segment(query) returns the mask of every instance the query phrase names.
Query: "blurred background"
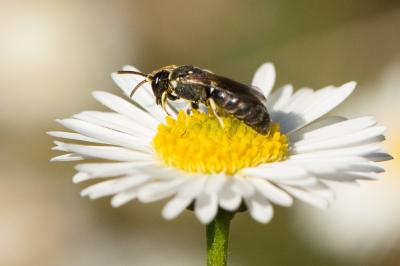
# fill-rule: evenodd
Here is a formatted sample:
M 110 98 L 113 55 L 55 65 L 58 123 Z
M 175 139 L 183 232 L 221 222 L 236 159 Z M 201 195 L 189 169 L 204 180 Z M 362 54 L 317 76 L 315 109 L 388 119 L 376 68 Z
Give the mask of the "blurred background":
M 194 64 L 247 83 L 258 66 L 271 60 L 277 68 L 277 87 L 290 82 L 297 88 L 304 86 L 319 88 L 326 85 L 339 85 L 351 80 L 358 81 L 358 89 L 335 113 L 349 116 L 374 115 L 387 129 L 385 147 L 396 159 L 383 164 L 387 171 L 378 182 L 361 183 L 359 187 L 337 187 L 338 199 L 329 211 L 321 211 L 297 202 L 293 208 L 275 208 L 276 215 L 269 225 L 255 223 L 246 213 L 237 215 L 231 226 L 230 265 L 400 265 L 400 126 L 398 120 L 400 93 L 400 2 L 376 0 L 298 1 L 259 0 L 241 1 L 234 0 L 172 1 L 66 1 L 41 1 L 1 0 L 0 5 L 0 170 L 0 265 L 88 266 L 95 265 L 205 265 L 205 229 L 188 210 L 174 221 L 163 221 L 160 212 L 163 203 L 145 205 L 133 202 L 119 209 L 110 208 L 109 199 L 90 201 L 79 197 L 79 192 L 86 184 L 72 185 L 71 178 L 74 174 L 73 163 L 49 163 L 49 158 L 58 154 L 50 150 L 53 141 L 45 132 L 62 128 L 53 120 L 67 117 L 83 110 L 104 109 L 89 95 L 92 90 L 103 90 L 122 95 L 110 78 L 110 73 L 125 64 L 133 64 L 145 72 L 170 64 Z

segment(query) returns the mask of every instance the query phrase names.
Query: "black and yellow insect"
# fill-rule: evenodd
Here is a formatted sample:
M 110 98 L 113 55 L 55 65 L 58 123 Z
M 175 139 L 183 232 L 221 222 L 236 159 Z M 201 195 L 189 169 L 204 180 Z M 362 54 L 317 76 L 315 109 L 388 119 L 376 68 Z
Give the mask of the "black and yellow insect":
M 119 71 L 120 74 L 134 74 L 144 76 L 146 79 L 139 83 L 131 92 L 131 97 L 140 86 L 147 82 L 151 82 L 152 91 L 156 99 L 156 103 L 161 105 L 166 112 L 166 104 L 167 100 L 186 99 L 190 104 L 190 108 L 198 109 L 200 103 L 204 104 L 211 109 L 223 127 L 223 122 L 221 118 L 221 111 L 234 116 L 261 134 L 267 134 L 270 128 L 271 120 L 266 107 L 266 98 L 256 89 L 225 77 L 214 74 L 207 70 L 188 65 L 179 66 L 171 65 L 159 69 L 147 74 L 134 71 Z

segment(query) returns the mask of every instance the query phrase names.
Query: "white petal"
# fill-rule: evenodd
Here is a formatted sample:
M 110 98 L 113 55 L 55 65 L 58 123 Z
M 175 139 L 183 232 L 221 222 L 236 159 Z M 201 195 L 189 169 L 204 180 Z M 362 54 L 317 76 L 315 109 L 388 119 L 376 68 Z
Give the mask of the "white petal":
M 325 116 L 327 117 L 322 117 L 308 125 L 298 130 L 288 133 L 289 138 L 291 142 L 295 142 L 301 140 L 305 138 L 304 134 L 306 134 L 309 132 L 331 125 L 336 124 L 343 121 L 346 121 L 347 119 L 343 117 L 337 116 Z
M 278 184 L 281 185 L 287 185 L 305 187 L 309 187 L 314 185 L 318 183 L 318 179 L 314 177 L 305 177 L 307 178 L 293 179 L 283 179 L 275 182 Z
M 302 154 L 298 155 L 294 155 L 290 157 L 287 161 L 284 161 L 285 163 L 293 165 L 300 166 L 312 164 L 326 163 L 330 163 L 333 165 L 335 165 L 343 163 L 350 163 L 348 164 L 356 163 L 369 162 L 366 159 L 358 156 L 327 156 L 313 157 L 301 156 Z
M 290 206 L 293 204 L 293 200 L 291 196 L 290 196 L 285 192 L 269 182 L 268 181 L 256 178 L 249 178 L 249 182 L 251 182 L 254 187 L 259 191 L 259 193 L 274 203 L 283 206 Z
M 133 189 L 119 193 L 113 197 L 111 201 L 111 205 L 115 208 L 119 207 L 136 198 L 137 196 L 137 189 L 139 188 L 133 188 Z
M 117 180 L 115 179 L 111 180 L 108 180 L 98 183 L 95 184 L 88 187 L 87 187 L 80 192 L 81 197 L 85 197 L 90 195 L 93 191 L 97 191 L 101 190 L 106 189 L 109 187 L 111 187 L 115 184 Z
M 161 180 L 174 179 L 178 177 L 187 177 L 189 173 L 170 167 L 166 167 L 162 164 L 158 163 L 159 164 L 150 165 L 136 168 L 136 171 L 148 174 L 149 175 Z
M 282 186 L 282 188 L 283 188 L 295 197 L 307 203 L 320 208 L 327 208 L 329 205 L 329 201 L 322 197 L 316 195 L 309 191 L 302 189 L 289 186 Z
M 132 162 L 113 162 L 111 163 L 84 163 L 76 165 L 75 168 L 77 171 L 89 173 L 93 175 L 97 173 L 109 173 L 107 174 L 113 175 L 117 172 L 116 176 L 120 174 L 120 172 L 126 173 L 126 171 L 132 170 L 135 166 L 136 164 Z
M 146 165 L 153 164 L 154 166 L 154 161 L 150 160 L 151 161 L 144 161 L 126 162 L 104 163 L 89 163 L 79 164 L 74 167 L 78 171 L 86 173 L 89 177 L 89 179 L 93 178 L 104 177 L 109 177 L 123 175 L 127 175 L 133 172 L 136 172 L 136 168 Z
M 87 173 L 81 172 L 76 173 L 73 177 L 73 183 L 79 183 L 90 179 L 90 177 Z
M 316 141 L 306 139 L 293 144 L 293 153 L 302 153 L 327 149 L 337 148 L 349 146 L 361 145 L 380 141 L 384 139 L 383 134 L 385 130 L 385 127 L 379 126 L 375 126 L 356 132 L 342 136 L 333 137 L 329 139 Z
M 240 172 L 242 175 L 267 179 L 272 180 L 289 179 L 306 177 L 308 174 L 301 166 L 293 164 L 289 161 L 282 161 L 284 162 L 279 162 L 267 164 L 263 164 L 256 167 L 242 169 Z
M 227 179 L 225 175 L 223 174 L 218 174 L 216 175 L 211 175 L 209 176 L 205 186 L 204 191 L 205 193 L 214 194 L 219 192 L 219 191 L 223 186 Z
M 333 190 L 327 185 L 325 184 L 325 180 L 324 182 L 318 182 L 315 184 L 311 186 L 305 187 L 305 189 L 307 189 L 312 193 L 326 199 L 328 202 L 329 203 L 335 198 L 335 194 Z M 346 182 L 349 183 L 351 182 Z
M 285 119 L 288 115 L 289 114 L 299 112 L 299 110 L 301 110 L 305 108 L 310 104 L 311 104 L 314 97 L 314 91 L 311 89 L 307 88 L 303 88 L 298 90 L 297 90 L 285 104 L 273 115 L 273 121 L 280 121 Z
M 164 122 L 164 118 L 166 115 L 160 106 L 156 105 L 155 98 L 151 92 L 151 88 L 147 82 L 138 89 L 133 97 L 134 101 L 141 106 L 160 122 Z M 123 90 L 125 94 L 129 96 L 133 88 L 140 82 L 145 79 L 144 77 L 128 74 L 124 74 L 112 73 L 112 77 L 115 83 Z M 124 67 L 123 70 L 128 70 L 137 71 L 137 69 L 130 67 Z
M 163 217 L 166 219 L 172 219 L 178 216 L 193 200 L 202 190 L 206 181 L 206 177 L 202 176 L 196 176 L 191 178 L 191 180 L 184 184 L 179 190 L 176 196 L 166 204 L 162 212 Z
M 86 136 L 76 133 L 69 132 L 55 131 L 49 131 L 51 132 L 47 132 L 47 134 L 54 137 L 68 139 L 82 141 L 90 142 L 95 143 L 99 143 L 104 144 L 104 142 L 98 140 L 93 138 L 90 138 Z
M 377 162 L 385 161 L 395 159 L 391 155 L 385 152 L 376 152 L 367 155 L 364 157 L 372 161 Z
M 58 151 L 68 152 L 68 150 L 62 145 L 60 145 L 61 142 L 54 141 L 54 143 L 57 145 L 53 147 L 52 146 L 51 150 Z
M 177 195 L 175 197 L 168 202 L 165 206 L 162 211 L 162 215 L 165 219 L 170 220 L 175 218 L 184 210 L 188 207 L 193 200 L 189 198 L 185 197 L 181 197 Z
M 253 219 L 261 223 L 267 224 L 272 218 L 273 216 L 273 210 L 272 206 L 266 199 L 262 197 L 257 193 L 255 193 L 255 194 L 249 197 L 245 197 L 245 202 Z
M 268 97 L 272 89 L 275 82 L 276 75 L 274 65 L 271 63 L 265 63 L 259 67 L 256 72 L 253 78 L 252 82 L 252 86 L 259 88 L 266 98 L 267 97 Z
M 377 123 L 373 117 L 361 117 L 359 118 L 346 120 L 335 123 L 317 127 L 311 128 L 311 125 L 304 128 L 302 134 L 297 131 L 290 135 L 290 139 L 292 143 L 297 142 L 303 140 L 311 140 L 315 141 L 320 140 L 329 139 L 333 137 L 341 136 L 349 134 L 374 126 Z
M 196 198 L 195 205 L 195 213 L 198 219 L 204 224 L 206 224 L 212 221 L 216 215 L 218 210 L 218 202 L 217 195 L 213 193 L 212 194 L 203 192 Z
M 57 145 L 60 143 L 56 142 L 56 146 L 52 147 L 51 150 L 56 151 L 62 151 L 66 152 L 68 151 L 67 148 L 66 150 L 64 146 L 60 145 Z
M 143 138 L 134 137 L 130 135 L 109 129 L 76 119 L 64 119 L 62 120 L 58 120 L 59 123 L 66 127 L 70 129 L 78 132 L 82 134 L 102 141 L 111 144 L 125 147 L 136 150 L 145 151 L 149 152 L 150 148 L 149 143 L 142 139 Z
M 219 205 L 224 209 L 230 211 L 234 211 L 238 209 L 241 203 L 242 198 L 241 194 L 237 192 L 234 188 L 234 181 L 230 179 L 224 184 L 224 185 L 221 189 L 218 194 Z
M 119 97 L 109 93 L 100 91 L 96 91 L 91 94 L 98 100 L 98 101 L 106 106 L 112 110 L 116 111 L 116 112 L 128 117 L 137 123 L 154 131 L 158 125 L 158 121 L 153 117 L 149 114 L 137 107 L 131 103 Z
M 136 137 L 147 138 L 152 138 L 156 133 L 154 130 L 147 128 L 127 117 L 117 113 L 106 112 L 90 111 L 85 111 L 80 113 L 73 116 L 73 118 L 79 119 L 99 126 L 122 132 Z
M 383 167 L 374 162 L 370 161 L 371 162 L 358 163 L 354 163 L 354 165 L 351 165 L 345 169 L 348 171 L 365 172 L 370 172 L 381 173 L 385 171 Z
M 199 174 L 200 175 L 193 175 L 186 177 L 188 178 L 188 182 L 187 182 L 182 186 L 180 188 L 177 194 L 182 197 L 190 198 L 194 198 L 200 194 L 203 191 L 208 178 L 208 176 Z
M 381 151 L 381 149 L 379 145 L 375 144 L 366 144 L 368 145 L 363 145 L 351 147 L 342 148 L 325 150 L 318 151 L 291 155 L 291 159 L 304 158 L 317 158 L 325 157 L 348 156 L 356 156 L 365 157 L 371 154 Z
M 233 186 L 233 190 L 240 195 L 245 197 L 249 197 L 255 193 L 255 188 L 248 182 L 247 178 L 243 178 L 242 176 L 237 175 L 233 177 L 234 184 Z
M 54 157 L 50 159 L 50 162 L 59 162 L 76 161 L 83 160 L 88 157 L 77 154 L 73 153 L 68 153 L 70 154 L 66 154 Z
M 152 178 L 145 175 L 137 175 L 133 176 L 128 176 L 120 178 L 104 181 L 88 187 L 81 191 L 81 196 L 88 196 L 92 199 L 95 199 L 116 194 L 125 191 L 142 184 Z
M 145 185 L 138 190 L 138 199 L 142 202 L 146 202 L 144 203 L 156 201 L 170 196 L 176 193 L 183 184 L 189 180 L 186 178 L 175 178 L 175 179 L 163 181 L 148 183 L 150 184 Z
M 222 174 L 220 175 L 213 175 L 209 176 L 207 180 L 204 188 L 197 198 L 195 204 L 195 212 L 197 216 L 202 223 L 208 223 L 212 221 L 217 213 L 218 207 L 218 198 L 217 194 L 223 186 L 226 181 L 226 176 Z
M 283 112 L 297 112 L 297 111 L 307 107 L 313 99 L 313 90 L 309 88 L 301 88 L 294 93 L 290 100 L 281 110 Z
M 110 146 L 93 146 L 73 144 L 69 144 L 56 141 L 56 144 L 63 147 L 67 150 L 81 155 L 86 156 L 111 160 L 119 161 L 152 160 L 154 156 L 138 151 L 134 151 L 123 148 Z
M 334 173 L 322 174 L 318 174 L 318 179 L 326 181 L 324 180 L 343 182 L 349 182 L 357 180 L 376 180 L 378 177 L 376 173 L 372 172 L 356 172 L 348 171 L 350 172 L 345 172 L 339 171 L 341 172 Z
M 375 172 L 357 172 L 351 171 L 347 173 L 347 174 L 356 176 L 358 180 L 359 179 L 368 179 L 377 180 L 378 178 L 378 174 Z
M 271 116 L 273 121 L 277 121 L 274 119 L 277 114 L 276 112 L 283 106 L 288 102 L 293 92 L 293 88 L 292 85 L 285 85 L 278 90 L 273 93 L 272 94 L 268 99 L 267 102 L 267 107 L 270 112 L 271 112 Z
M 340 171 L 349 171 L 372 172 L 382 172 L 384 169 L 375 163 L 368 160 L 364 158 L 355 156 L 344 156 L 338 157 L 333 157 L 307 158 L 290 159 L 285 162 L 301 167 L 306 170 L 310 174 L 308 175 L 317 176 L 321 174 L 332 174 L 337 173 Z
M 288 133 L 303 127 L 327 113 L 337 106 L 349 96 L 355 88 L 356 84 L 355 82 L 349 82 L 336 89 L 322 89 L 315 93 L 315 97 L 312 104 L 309 105 L 301 111 L 299 110 L 296 112 L 292 112 L 279 121 L 281 125 L 281 129 L 283 133 Z

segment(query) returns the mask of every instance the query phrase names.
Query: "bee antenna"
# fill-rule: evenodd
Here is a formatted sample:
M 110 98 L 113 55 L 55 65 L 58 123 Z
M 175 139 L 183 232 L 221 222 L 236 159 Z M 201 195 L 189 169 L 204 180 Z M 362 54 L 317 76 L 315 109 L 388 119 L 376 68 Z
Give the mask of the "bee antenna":
M 143 73 L 135 71 L 125 70 L 120 71 L 116 72 L 119 74 L 131 74 L 140 75 L 146 77 L 147 77 L 147 75 Z
M 132 98 L 134 94 L 137 90 L 137 89 L 147 82 L 149 81 L 146 79 L 137 84 L 131 92 L 129 97 Z

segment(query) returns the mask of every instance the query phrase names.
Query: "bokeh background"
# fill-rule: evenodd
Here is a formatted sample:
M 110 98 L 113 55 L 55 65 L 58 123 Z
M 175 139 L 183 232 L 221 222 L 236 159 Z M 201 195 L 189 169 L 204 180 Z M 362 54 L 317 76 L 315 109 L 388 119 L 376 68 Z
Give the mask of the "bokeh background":
M 189 211 L 172 221 L 164 221 L 159 213 L 163 203 L 145 205 L 134 202 L 118 209 L 110 208 L 109 199 L 90 201 L 79 196 L 79 192 L 85 185 L 72 185 L 73 164 L 49 163 L 49 158 L 58 154 L 51 150 L 52 140 L 45 132 L 62 128 L 53 121 L 89 109 L 103 109 L 89 94 L 95 89 L 121 94 L 110 78 L 110 73 L 125 64 L 132 64 L 146 72 L 168 64 L 194 64 L 247 83 L 256 69 L 264 61 L 274 61 L 277 71 L 277 86 L 290 82 L 297 88 L 304 86 L 316 88 L 331 84 L 338 85 L 351 80 L 358 80 L 358 89 L 335 113 L 348 116 L 373 115 L 387 128 L 385 147 L 396 159 L 383 164 L 388 169 L 379 182 L 362 183 L 357 187 L 338 187 L 338 200 L 327 212 L 296 202 L 294 208 L 275 208 L 275 217 L 269 225 L 256 224 L 246 213 L 237 215 L 231 227 L 230 265 L 400 265 L 400 161 L 400 128 L 398 115 L 400 111 L 400 1 L 348 0 L 324 1 L 310 0 L 288 1 L 269 0 L 265 1 L 212 0 L 194 1 L 129 1 L 119 0 L 55 1 L 1 0 L 0 8 L 0 265 L 102 266 L 107 265 L 205 265 L 205 229 Z

